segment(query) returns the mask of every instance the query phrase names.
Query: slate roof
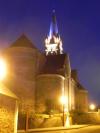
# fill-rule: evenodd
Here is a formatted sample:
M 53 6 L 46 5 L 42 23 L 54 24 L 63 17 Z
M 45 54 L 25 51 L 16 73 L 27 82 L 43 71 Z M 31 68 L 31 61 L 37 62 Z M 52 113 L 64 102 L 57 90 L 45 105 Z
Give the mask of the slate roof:
M 83 85 L 79 82 L 78 77 L 78 73 L 76 69 L 72 69 L 74 70 L 71 70 L 71 77 L 76 83 L 78 90 L 82 91 L 86 91 L 86 90 Z
M 27 47 L 37 49 L 27 37 L 23 34 L 24 35 L 22 35 L 13 43 L 12 43 L 10 47 Z
M 78 90 L 82 91 L 82 90 L 87 92 L 87 88 L 86 90 L 81 83 L 77 82 L 77 84 Z

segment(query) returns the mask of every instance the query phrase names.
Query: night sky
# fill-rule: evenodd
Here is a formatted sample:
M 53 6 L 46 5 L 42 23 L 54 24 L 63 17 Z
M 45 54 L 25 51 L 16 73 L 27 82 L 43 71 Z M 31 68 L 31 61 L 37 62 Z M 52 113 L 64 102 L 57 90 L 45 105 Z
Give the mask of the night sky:
M 44 40 L 49 31 L 49 29 L 51 18 L 52 10 L 55 9 L 56 13 L 59 31 L 60 34 L 63 42 L 63 47 L 65 52 L 69 53 L 72 68 L 74 68 L 78 70 L 79 75 L 79 79 L 80 81 L 89 92 L 90 100 L 90 101 L 95 103 L 100 104 L 100 0 L 0 0 L 0 49 L 7 47 L 14 41 L 22 34 L 24 33 L 34 42 L 37 47 L 43 51 L 44 49 Z

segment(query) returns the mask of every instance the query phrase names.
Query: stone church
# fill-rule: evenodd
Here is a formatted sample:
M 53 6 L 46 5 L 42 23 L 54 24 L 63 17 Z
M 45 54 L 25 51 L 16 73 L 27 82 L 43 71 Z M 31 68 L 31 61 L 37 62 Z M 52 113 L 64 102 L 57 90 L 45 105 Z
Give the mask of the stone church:
M 65 109 L 70 112 L 70 111 L 87 112 L 88 110 L 88 92 L 81 84 L 78 79 L 78 74 L 76 70 L 72 70 L 71 68 L 69 55 L 63 51 L 63 47 L 61 38 L 59 34 L 56 19 L 55 12 L 53 12 L 52 16 L 52 20 L 50 26 L 50 31 L 45 40 L 45 52 L 41 52 L 40 50 L 36 48 L 35 44 L 30 41 L 24 34 L 16 40 L 16 41 L 3 51 L 2 55 L 3 54 L 8 64 L 8 66 L 9 72 L 5 81 L 4 81 L 8 88 L 10 88 L 16 95 L 20 100 L 19 101 L 19 113 L 24 113 L 27 111 L 29 111 L 33 113 L 46 113 L 44 114 L 53 113 L 58 113 L 62 111 L 62 106 L 59 100 L 61 96 L 66 96 L 66 100 Z

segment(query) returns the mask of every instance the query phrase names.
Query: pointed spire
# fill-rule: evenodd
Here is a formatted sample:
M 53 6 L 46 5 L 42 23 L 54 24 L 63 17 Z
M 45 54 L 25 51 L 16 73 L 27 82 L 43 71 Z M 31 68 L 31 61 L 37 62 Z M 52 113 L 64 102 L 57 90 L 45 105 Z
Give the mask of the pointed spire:
M 58 29 L 56 17 L 55 10 L 53 10 L 52 15 L 52 20 L 50 26 L 49 36 L 56 35 L 58 34 Z
M 52 21 L 55 25 L 56 23 L 56 19 L 55 10 L 53 10 L 52 15 Z
M 57 20 L 56 19 L 55 10 L 53 10 L 52 15 L 52 21 L 51 21 L 49 34 L 45 40 L 45 46 L 46 50 L 45 48 L 46 55 L 53 54 L 62 54 L 63 53 L 62 42 L 62 41 L 58 32 Z

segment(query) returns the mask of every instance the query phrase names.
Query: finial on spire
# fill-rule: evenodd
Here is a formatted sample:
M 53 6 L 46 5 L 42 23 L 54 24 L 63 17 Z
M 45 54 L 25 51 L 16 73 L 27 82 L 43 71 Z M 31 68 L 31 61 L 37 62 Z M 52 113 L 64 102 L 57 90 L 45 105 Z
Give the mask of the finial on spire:
M 55 9 L 53 9 L 52 12 L 55 13 Z
M 52 23 L 55 24 L 56 24 L 56 19 L 55 10 L 53 10 L 52 17 Z
M 58 33 L 58 29 L 56 17 L 55 10 L 53 10 L 52 14 L 52 18 L 50 26 L 49 36 L 57 35 Z

